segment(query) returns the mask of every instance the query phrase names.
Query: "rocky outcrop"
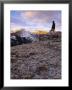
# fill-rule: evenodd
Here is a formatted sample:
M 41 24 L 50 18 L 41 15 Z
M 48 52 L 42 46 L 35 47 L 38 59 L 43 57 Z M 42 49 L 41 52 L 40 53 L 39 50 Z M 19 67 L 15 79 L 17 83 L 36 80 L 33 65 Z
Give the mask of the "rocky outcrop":
M 27 44 L 25 43 L 31 43 L 33 39 L 31 33 L 30 33 L 26 31 L 22 30 L 23 31 L 14 32 L 16 33 L 11 33 L 11 46 L 19 45 L 23 43 Z
M 61 38 L 61 32 L 59 31 L 50 31 L 48 34 L 48 38 L 51 39 L 57 38 L 55 39 L 60 38 Z
M 19 45 L 23 43 L 27 44 L 25 43 L 31 43 L 33 41 L 31 39 L 27 39 L 26 37 L 14 36 L 17 38 L 15 39 L 11 38 L 11 46 Z

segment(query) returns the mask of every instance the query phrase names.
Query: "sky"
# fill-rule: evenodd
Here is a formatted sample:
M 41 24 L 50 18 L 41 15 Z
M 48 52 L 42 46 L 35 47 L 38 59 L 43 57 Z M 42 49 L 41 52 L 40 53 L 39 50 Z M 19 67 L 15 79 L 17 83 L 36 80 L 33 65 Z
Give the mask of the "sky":
M 30 31 L 40 30 L 44 30 L 48 31 L 51 30 L 52 25 L 52 21 L 54 20 L 56 25 L 56 31 L 61 31 L 61 11 L 53 11 L 55 10 L 51 11 L 47 10 L 49 11 L 37 11 L 39 10 L 35 11 L 23 11 L 19 10 L 21 11 L 17 10 L 11 10 L 10 13 L 10 25 L 11 31 L 14 31 L 18 29 L 24 29 Z

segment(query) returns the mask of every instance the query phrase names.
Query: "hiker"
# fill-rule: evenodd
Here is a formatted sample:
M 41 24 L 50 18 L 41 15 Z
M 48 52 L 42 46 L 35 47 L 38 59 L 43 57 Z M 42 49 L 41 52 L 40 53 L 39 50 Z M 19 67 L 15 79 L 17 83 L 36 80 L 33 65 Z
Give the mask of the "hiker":
M 55 29 L 55 20 L 54 22 L 53 20 L 52 25 L 51 31 L 53 31 L 54 33 Z

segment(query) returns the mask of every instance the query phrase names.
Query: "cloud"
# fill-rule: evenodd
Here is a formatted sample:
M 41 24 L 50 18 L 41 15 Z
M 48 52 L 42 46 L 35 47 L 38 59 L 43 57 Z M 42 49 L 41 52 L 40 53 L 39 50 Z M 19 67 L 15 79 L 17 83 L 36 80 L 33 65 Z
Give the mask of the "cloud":
M 14 23 L 12 23 L 10 24 L 11 32 L 13 32 L 20 29 L 25 28 L 24 26 Z
M 35 26 L 30 25 L 32 26 L 25 26 L 15 23 L 10 23 L 10 28 L 11 32 L 16 32 L 18 30 L 24 29 L 28 31 L 32 31 L 35 30 Z
M 21 13 L 21 16 L 25 19 L 26 18 L 31 19 L 37 15 L 37 12 L 33 11 L 25 11 Z
M 61 16 L 60 15 L 60 11 L 23 11 L 25 12 L 21 12 L 21 15 L 22 19 L 26 20 L 30 22 L 37 23 L 49 23 L 53 20 L 57 20 L 57 18 L 60 23 Z
M 22 20 L 28 21 L 28 23 L 32 23 L 36 24 L 47 23 L 48 21 L 48 17 L 44 16 L 46 17 L 42 17 L 42 14 L 45 12 L 41 13 L 41 11 L 39 14 L 39 11 L 25 11 L 21 13 Z
M 25 16 L 28 18 L 31 18 L 35 16 L 36 14 L 36 12 L 28 11 L 29 12 L 25 12 L 24 15 Z

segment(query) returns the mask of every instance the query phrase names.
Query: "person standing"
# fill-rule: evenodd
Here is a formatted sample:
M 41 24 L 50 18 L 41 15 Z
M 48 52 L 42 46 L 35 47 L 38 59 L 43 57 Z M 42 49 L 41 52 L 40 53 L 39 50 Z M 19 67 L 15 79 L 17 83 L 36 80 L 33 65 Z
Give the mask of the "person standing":
M 54 22 L 53 20 L 52 25 L 51 31 L 55 31 L 55 20 Z

